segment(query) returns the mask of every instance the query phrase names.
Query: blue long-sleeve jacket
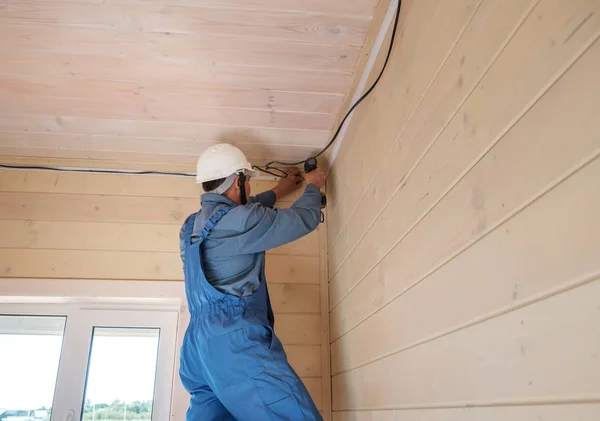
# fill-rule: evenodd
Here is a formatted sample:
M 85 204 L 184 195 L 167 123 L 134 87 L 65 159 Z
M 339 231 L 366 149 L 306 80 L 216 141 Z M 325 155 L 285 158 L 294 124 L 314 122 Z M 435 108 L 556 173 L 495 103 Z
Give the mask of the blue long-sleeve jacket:
M 208 281 L 219 291 L 237 296 L 251 296 L 259 286 L 264 269 L 264 252 L 301 238 L 316 229 L 320 221 L 320 209 L 321 197 L 320 190 L 313 184 L 307 186 L 303 195 L 288 209 L 273 208 L 276 198 L 272 190 L 252 197 L 247 206 L 240 206 L 223 195 L 211 194 L 202 195 L 199 223 L 204 223 L 220 205 L 226 205 L 233 208 L 218 223 L 201 246 L 203 257 L 203 268 Z M 180 248 L 183 261 L 184 242 L 183 235 L 186 225 L 193 225 L 197 215 L 195 212 L 186 219 L 180 233 Z

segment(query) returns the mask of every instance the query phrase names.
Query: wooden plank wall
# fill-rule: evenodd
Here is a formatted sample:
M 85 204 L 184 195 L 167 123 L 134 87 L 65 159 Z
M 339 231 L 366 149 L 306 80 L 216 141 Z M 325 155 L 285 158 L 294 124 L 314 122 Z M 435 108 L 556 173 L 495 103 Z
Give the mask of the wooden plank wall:
M 179 230 L 184 219 L 199 208 L 199 191 L 193 179 L 177 177 L 68 173 L 41 171 L 0 170 L 0 277 L 9 278 L 72 279 L 74 283 L 89 280 L 149 280 L 181 282 L 183 278 L 179 253 Z M 291 362 L 305 382 L 319 407 L 329 409 L 329 384 L 328 363 L 322 356 L 322 348 L 328 353 L 328 344 L 322 335 L 323 327 L 328 328 L 327 313 L 321 311 L 321 278 L 326 279 L 321 263 L 321 250 L 326 251 L 326 232 L 322 228 L 308 236 L 267 254 L 267 274 L 270 284 L 270 293 L 277 319 L 277 332 L 285 345 Z M 253 194 L 271 188 L 275 183 L 267 181 L 253 181 Z M 295 194 L 277 205 L 286 208 L 295 199 Z
M 339 421 L 463 421 L 515 420 L 590 421 L 600 419 L 600 219 L 600 41 L 600 3 L 596 0 L 418 0 L 403 1 L 399 38 L 387 71 L 375 93 L 355 115 L 332 169 L 328 184 L 330 196 L 328 228 L 333 401 L 334 420 Z

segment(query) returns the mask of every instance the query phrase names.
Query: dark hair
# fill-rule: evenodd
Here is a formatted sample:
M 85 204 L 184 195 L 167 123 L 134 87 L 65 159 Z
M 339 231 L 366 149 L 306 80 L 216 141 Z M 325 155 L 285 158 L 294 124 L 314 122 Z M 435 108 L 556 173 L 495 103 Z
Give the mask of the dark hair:
M 222 178 L 220 179 L 204 182 L 202 183 L 203 191 L 208 192 L 212 191 L 216 189 L 225 182 L 226 178 Z

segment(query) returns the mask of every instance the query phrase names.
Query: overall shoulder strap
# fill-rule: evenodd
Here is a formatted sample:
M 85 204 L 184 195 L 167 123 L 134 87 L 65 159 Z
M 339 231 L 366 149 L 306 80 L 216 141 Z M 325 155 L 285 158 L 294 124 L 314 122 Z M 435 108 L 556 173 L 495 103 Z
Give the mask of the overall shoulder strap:
M 205 240 L 210 232 L 223 216 L 227 214 L 232 208 L 228 206 L 224 205 L 216 209 L 215 211 L 204 225 L 199 221 L 201 216 L 201 212 L 198 212 L 195 219 L 193 229 L 191 235 L 191 243 L 202 242 Z

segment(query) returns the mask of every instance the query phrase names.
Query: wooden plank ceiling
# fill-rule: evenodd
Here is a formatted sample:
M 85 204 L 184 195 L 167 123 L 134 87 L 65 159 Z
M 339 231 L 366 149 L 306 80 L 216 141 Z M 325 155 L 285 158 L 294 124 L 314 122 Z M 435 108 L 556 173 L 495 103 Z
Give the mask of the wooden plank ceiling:
M 326 144 L 349 87 L 372 16 L 379 0 L 1 0 L 0 5 L 0 156 L 87 160 L 147 163 L 150 167 L 166 163 L 191 168 L 198 154 L 213 142 L 224 141 L 236 144 L 258 163 L 271 159 L 303 159 Z

